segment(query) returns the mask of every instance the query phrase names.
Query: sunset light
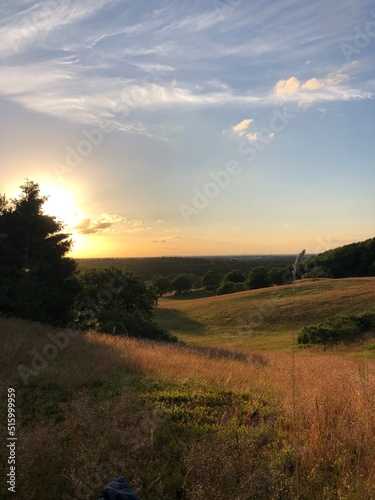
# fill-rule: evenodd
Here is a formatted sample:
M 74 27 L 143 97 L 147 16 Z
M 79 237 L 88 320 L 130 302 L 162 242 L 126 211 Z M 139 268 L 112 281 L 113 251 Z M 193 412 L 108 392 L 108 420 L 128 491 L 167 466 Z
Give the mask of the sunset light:
M 0 318 L 1 414 L 8 415 L 2 483 L 6 498 L 52 500 L 73 499 L 194 500 L 245 499 L 375 499 L 375 76 L 375 1 L 371 0 L 10 0 L 0 2 Z
M 176 255 L 225 255 L 292 253 L 303 247 L 311 253 L 371 237 L 374 233 L 375 185 L 373 126 L 375 85 L 371 74 L 374 53 L 373 18 L 367 1 L 295 2 L 291 0 L 243 2 L 173 2 L 173 8 L 163 0 L 154 4 L 103 0 L 79 3 L 70 9 L 69 3 L 41 1 L 32 6 L 18 0 L 7 4 L 0 51 L 5 78 L 0 81 L 0 95 L 4 125 L 0 141 L 3 161 L 3 189 L 7 196 L 14 196 L 25 177 L 40 184 L 42 193 L 49 197 L 44 209 L 63 223 L 75 242 L 72 256 L 129 257 Z

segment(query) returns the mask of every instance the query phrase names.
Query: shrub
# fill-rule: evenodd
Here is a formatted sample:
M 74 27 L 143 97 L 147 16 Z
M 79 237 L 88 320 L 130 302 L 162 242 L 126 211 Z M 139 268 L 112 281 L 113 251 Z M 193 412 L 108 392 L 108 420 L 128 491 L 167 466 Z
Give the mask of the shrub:
M 221 273 L 215 268 L 210 268 L 204 276 L 203 275 L 202 281 L 202 285 L 208 290 L 216 290 L 217 288 L 220 284 L 223 278 Z
M 171 286 L 172 290 L 175 290 L 176 293 L 185 293 L 190 291 L 192 286 L 190 278 L 187 274 L 180 274 L 172 281 Z
M 90 329 L 104 333 L 114 333 L 118 335 L 127 335 L 131 337 L 159 340 L 177 340 L 153 321 L 154 313 L 157 302 L 157 293 L 156 288 L 147 286 L 137 274 L 123 271 L 112 267 L 113 268 L 91 269 L 81 272 L 79 276 L 82 288 L 77 305 L 77 323 L 84 329 Z
M 354 341 L 361 334 L 375 328 L 375 312 L 365 312 L 354 315 L 338 316 L 316 325 L 304 326 L 297 340 L 301 344 L 320 344 L 333 343 L 343 341 Z
M 239 283 L 234 283 L 234 287 L 233 291 L 236 292 L 241 292 L 246 290 L 245 284 L 241 282 Z
M 169 279 L 165 277 L 160 277 L 155 280 L 153 284 L 156 289 L 157 289 L 160 296 L 161 296 L 165 293 L 171 291 L 171 283 Z
M 246 284 L 249 289 L 255 289 L 267 287 L 271 285 L 267 267 L 262 266 L 258 266 L 253 269 L 249 272 L 248 277 L 246 281 Z
M 234 291 L 234 283 L 231 281 L 226 281 L 222 285 L 221 284 L 217 290 L 217 294 L 219 295 L 233 293 Z
M 237 269 L 233 269 L 233 270 L 229 272 L 226 274 L 225 275 L 223 279 L 223 283 L 225 281 L 236 283 L 243 282 L 245 278 L 244 277 L 243 273 L 239 270 Z

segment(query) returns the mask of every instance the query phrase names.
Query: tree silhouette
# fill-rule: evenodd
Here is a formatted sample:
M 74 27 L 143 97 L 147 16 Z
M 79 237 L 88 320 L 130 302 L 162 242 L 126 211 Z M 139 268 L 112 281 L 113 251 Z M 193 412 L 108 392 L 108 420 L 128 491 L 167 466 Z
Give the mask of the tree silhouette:
M 79 287 L 76 277 L 76 264 L 74 260 L 66 257 L 72 246 L 72 242 L 68 234 L 63 232 L 63 224 L 54 217 L 44 214 L 43 205 L 48 198 L 40 196 L 40 189 L 38 184 L 28 180 L 20 187 L 22 191 L 20 197 L 9 201 L 2 195 L 0 201 L 0 314 L 10 315 L 22 318 L 59 325 L 65 324 L 72 319 L 72 309 Z
M 183 273 L 175 277 L 171 284 L 171 288 L 177 293 L 185 293 L 191 290 L 191 285 L 192 287 L 191 281 L 188 275 Z
M 246 284 L 249 289 L 255 289 L 267 287 L 271 285 L 270 279 L 268 273 L 268 269 L 264 266 L 257 266 L 248 273 L 248 277 L 246 281 Z

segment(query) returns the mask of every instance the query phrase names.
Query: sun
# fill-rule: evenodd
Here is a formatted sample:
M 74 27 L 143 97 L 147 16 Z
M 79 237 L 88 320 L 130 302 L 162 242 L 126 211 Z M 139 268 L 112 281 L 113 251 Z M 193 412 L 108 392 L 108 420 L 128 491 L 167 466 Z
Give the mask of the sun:
M 41 196 L 49 196 L 43 207 L 44 214 L 55 217 L 58 221 L 63 223 L 66 228 L 70 230 L 77 226 L 84 217 L 82 210 L 78 208 L 78 204 L 72 193 L 61 187 L 51 184 L 41 186 Z

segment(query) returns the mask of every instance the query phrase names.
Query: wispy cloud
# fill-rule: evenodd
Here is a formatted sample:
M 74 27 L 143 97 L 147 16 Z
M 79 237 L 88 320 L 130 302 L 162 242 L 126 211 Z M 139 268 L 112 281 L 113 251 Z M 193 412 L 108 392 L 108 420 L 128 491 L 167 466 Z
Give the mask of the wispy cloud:
M 44 42 L 49 34 L 67 25 L 71 25 L 92 16 L 105 7 L 112 5 L 119 2 L 119 0 L 88 0 L 79 3 L 68 0 L 63 2 L 55 0 L 53 1 L 41 1 L 26 9 L 22 9 L 23 2 L 16 1 L 12 3 L 15 10 L 14 15 L 9 17 L 7 23 L 0 28 L 0 56 L 7 56 L 27 50 L 29 48 Z
M 237 124 L 231 127 L 231 129 L 234 133 L 239 135 L 240 136 L 244 135 L 250 124 L 254 122 L 254 119 L 245 119 L 243 120 Z
M 128 219 L 120 215 L 103 213 L 93 218 L 85 217 L 75 226 L 69 229 L 80 234 L 91 234 L 100 232 L 123 233 L 136 233 L 151 229 L 151 228 L 144 228 L 145 221 L 142 219 Z
M 325 75 L 317 68 L 314 75 L 313 51 L 323 57 L 327 47 L 348 34 L 351 19 L 341 4 L 350 5 L 349 0 L 303 4 L 294 0 L 281 0 L 277 3 L 261 0 L 255 4 L 241 3 L 226 10 L 226 15 L 218 8 L 207 9 L 194 5 L 170 9 L 165 7 L 149 11 L 136 7 L 133 12 L 130 2 L 119 0 L 89 0 L 82 2 L 47 0 L 33 4 L 17 0 L 6 10 L 0 29 L 0 57 L 3 61 L 0 95 L 17 102 L 28 109 L 81 123 L 99 124 L 109 120 L 117 130 L 153 137 L 165 138 L 158 125 L 147 123 L 143 112 L 158 113 L 162 110 L 205 108 L 223 106 L 273 106 L 284 99 L 301 103 L 363 99 L 372 98 L 370 83 L 357 80 L 353 87 L 345 67 Z M 256 68 L 268 67 L 267 76 L 260 68 L 258 77 L 245 84 L 238 84 L 239 68 L 243 68 L 243 57 Z M 299 68 L 303 59 L 303 70 L 289 72 L 287 79 L 280 78 L 277 67 L 270 66 L 271 58 L 276 65 L 280 57 Z M 335 39 L 324 30 L 324 24 L 311 22 L 318 16 L 329 17 L 334 12 L 339 29 L 334 31 Z M 244 136 L 252 119 L 246 119 L 231 128 L 234 133 Z M 99 12 L 115 8 L 116 15 L 100 18 Z M 224 77 L 222 58 L 227 58 Z M 294 30 L 288 29 L 291 22 Z M 353 7 L 352 16 L 357 13 Z

